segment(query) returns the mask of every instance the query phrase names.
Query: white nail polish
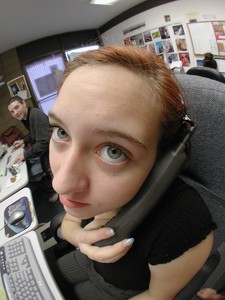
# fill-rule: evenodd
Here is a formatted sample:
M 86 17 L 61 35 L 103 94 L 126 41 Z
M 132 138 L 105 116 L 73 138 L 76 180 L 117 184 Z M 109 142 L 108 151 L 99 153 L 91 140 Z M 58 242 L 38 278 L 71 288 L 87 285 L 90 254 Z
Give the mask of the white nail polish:
M 129 238 L 124 241 L 124 246 L 129 246 L 133 244 L 134 242 L 134 238 Z
M 114 236 L 115 235 L 115 231 L 112 229 L 108 229 L 107 234 L 111 236 Z

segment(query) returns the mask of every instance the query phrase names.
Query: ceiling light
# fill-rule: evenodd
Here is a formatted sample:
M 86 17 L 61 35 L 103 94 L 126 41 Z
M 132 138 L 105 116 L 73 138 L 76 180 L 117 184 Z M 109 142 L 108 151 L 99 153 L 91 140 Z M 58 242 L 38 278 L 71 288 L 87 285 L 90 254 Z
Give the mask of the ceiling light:
M 102 5 L 112 5 L 121 0 L 91 0 L 90 2 L 91 4 Z

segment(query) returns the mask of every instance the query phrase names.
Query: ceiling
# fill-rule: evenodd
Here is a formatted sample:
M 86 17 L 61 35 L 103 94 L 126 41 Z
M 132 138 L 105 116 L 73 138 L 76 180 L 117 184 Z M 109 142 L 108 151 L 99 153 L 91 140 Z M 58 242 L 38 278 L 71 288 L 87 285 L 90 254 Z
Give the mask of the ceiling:
M 138 4 L 146 1 L 142 0 L 122 0 L 112 6 L 92 5 L 89 0 L 6 0 L 0 0 L 1 9 L 0 10 L 0 54 L 8 50 L 29 42 L 45 37 L 66 32 L 90 29 L 97 29 L 115 17 Z

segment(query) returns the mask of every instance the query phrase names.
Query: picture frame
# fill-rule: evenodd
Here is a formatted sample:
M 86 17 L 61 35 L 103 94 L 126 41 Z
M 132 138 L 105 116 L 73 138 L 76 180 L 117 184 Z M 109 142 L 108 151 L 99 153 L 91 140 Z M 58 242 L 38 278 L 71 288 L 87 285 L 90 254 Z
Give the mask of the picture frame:
M 17 77 L 12 80 L 8 82 L 7 83 L 7 84 L 9 91 L 11 97 L 19 96 L 24 100 L 25 100 L 31 97 L 31 96 L 26 80 L 24 75 L 20 75 L 22 76 Z

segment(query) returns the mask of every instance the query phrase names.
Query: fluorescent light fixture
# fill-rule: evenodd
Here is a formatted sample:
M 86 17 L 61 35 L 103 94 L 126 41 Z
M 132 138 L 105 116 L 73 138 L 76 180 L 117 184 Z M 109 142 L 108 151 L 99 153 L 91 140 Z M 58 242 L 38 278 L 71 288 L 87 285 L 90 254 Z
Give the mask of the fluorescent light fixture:
M 91 0 L 90 2 L 91 4 L 102 5 L 112 5 L 121 0 Z

